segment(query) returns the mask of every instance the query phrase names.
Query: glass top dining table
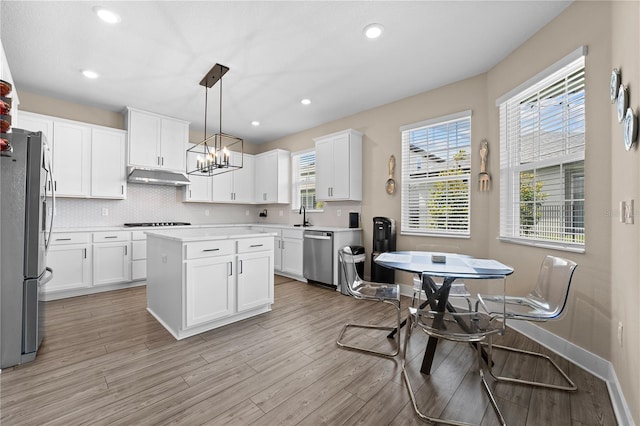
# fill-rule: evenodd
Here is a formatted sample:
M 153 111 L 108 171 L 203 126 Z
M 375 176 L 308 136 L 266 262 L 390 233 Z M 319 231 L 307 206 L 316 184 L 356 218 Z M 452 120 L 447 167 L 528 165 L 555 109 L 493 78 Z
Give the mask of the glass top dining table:
M 481 259 L 462 254 L 435 252 L 413 251 L 396 251 L 382 253 L 374 259 L 376 263 L 384 267 L 422 275 L 422 287 L 427 295 L 428 300 L 424 302 L 421 308 L 429 304 L 439 312 L 451 311 L 455 312 L 455 308 L 448 301 L 449 291 L 453 282 L 457 279 L 503 279 L 514 272 L 512 268 L 492 259 Z M 438 338 L 429 337 L 421 369 L 422 373 L 429 374 L 437 346 Z M 442 285 L 438 287 L 431 277 L 443 278 Z

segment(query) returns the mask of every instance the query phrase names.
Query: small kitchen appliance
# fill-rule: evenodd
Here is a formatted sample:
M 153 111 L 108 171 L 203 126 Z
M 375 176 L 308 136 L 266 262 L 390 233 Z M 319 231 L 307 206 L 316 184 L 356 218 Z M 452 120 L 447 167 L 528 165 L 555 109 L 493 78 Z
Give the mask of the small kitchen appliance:
M 395 220 L 390 218 L 382 217 L 373 217 L 373 248 L 371 258 L 371 281 L 387 283 L 395 283 L 395 273 L 393 269 L 386 268 L 375 263 L 375 258 L 382 253 L 396 250 L 396 235 Z

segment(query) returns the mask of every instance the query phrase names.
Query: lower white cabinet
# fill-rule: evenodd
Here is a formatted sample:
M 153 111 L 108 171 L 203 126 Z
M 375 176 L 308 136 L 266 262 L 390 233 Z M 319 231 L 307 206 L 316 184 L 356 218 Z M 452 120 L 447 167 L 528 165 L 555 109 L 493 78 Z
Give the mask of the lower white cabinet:
M 93 280 L 93 285 L 96 286 L 131 281 L 130 242 L 115 242 L 113 243 L 106 243 L 94 244 L 94 257 Z
M 52 293 L 70 290 L 87 288 L 91 287 L 92 283 L 91 269 L 92 265 L 92 248 L 90 244 L 64 244 L 56 246 L 52 245 L 49 249 L 47 255 L 47 266 L 53 270 L 53 277 L 43 288 L 44 293 Z
M 208 322 L 231 315 L 234 311 L 234 279 L 233 270 L 234 256 L 218 256 L 187 261 L 185 267 L 185 302 L 186 326 L 190 327 Z
M 282 259 L 281 270 L 283 273 L 303 277 L 303 230 L 282 229 Z
M 241 254 L 238 255 L 237 293 L 237 311 L 241 312 L 261 306 L 273 303 L 273 259 L 272 250 Z
M 97 232 L 53 232 L 52 241 L 46 256 L 46 263 L 53 271 L 53 279 L 44 286 L 45 300 L 75 296 L 119 288 L 130 283 L 132 278 L 131 247 L 131 232 L 114 230 Z
M 230 229 L 228 239 L 218 230 L 211 231 L 212 238 L 189 242 L 189 237 L 180 238 L 178 233 L 171 235 L 151 233 L 147 235 L 147 261 L 148 265 L 147 288 L 147 302 L 148 310 L 177 340 L 269 311 L 273 302 L 273 236 L 264 236 Z

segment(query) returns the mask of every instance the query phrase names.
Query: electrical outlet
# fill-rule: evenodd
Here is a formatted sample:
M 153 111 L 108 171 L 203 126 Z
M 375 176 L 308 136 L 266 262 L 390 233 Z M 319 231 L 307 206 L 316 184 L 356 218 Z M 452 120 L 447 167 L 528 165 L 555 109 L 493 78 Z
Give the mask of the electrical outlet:
M 619 321 L 618 326 L 617 335 L 619 346 L 622 347 L 623 345 L 623 325 L 622 321 Z
M 107 208 L 102 208 L 101 212 L 102 216 L 108 216 L 109 214 L 109 209 Z
M 161 255 L 161 262 L 165 264 L 167 263 L 167 259 L 168 261 L 167 255 Z
M 339 218 L 341 215 L 341 209 L 339 209 L 336 211 L 336 214 Z
M 629 201 L 620 201 L 620 222 L 626 224 L 634 224 L 634 199 Z

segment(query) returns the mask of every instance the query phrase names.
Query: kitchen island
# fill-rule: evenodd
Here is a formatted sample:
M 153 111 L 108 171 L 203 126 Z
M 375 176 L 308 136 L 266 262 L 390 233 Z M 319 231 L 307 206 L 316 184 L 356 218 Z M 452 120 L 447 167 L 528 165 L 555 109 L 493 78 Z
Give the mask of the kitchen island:
M 274 298 L 274 234 L 252 230 L 246 226 L 225 228 L 191 229 L 176 229 L 157 231 L 147 231 L 147 310 L 178 340 L 209 330 L 270 311 Z

